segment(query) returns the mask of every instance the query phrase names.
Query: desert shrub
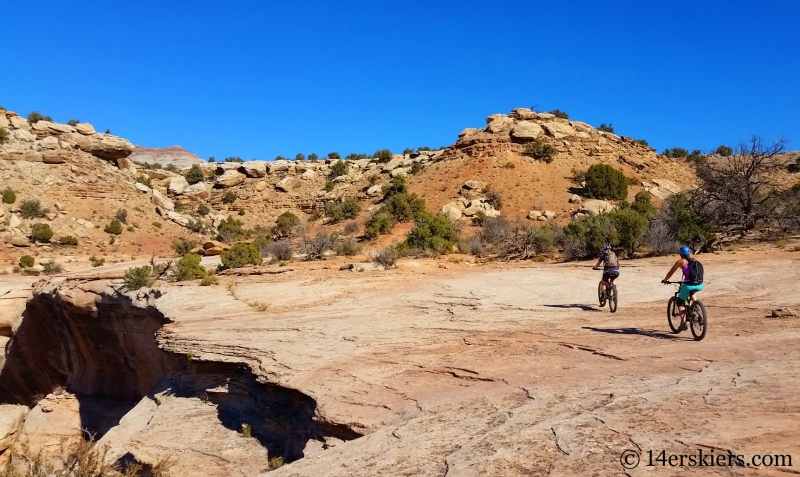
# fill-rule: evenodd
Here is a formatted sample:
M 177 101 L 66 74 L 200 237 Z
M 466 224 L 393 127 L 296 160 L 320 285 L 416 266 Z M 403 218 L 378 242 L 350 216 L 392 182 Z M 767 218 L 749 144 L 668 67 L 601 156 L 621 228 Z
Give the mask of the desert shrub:
M 647 140 L 641 139 L 634 139 L 634 144 L 644 147 L 649 148 L 649 144 Z
M 337 152 L 329 152 L 327 156 L 328 159 L 341 159 L 340 154 Z
M 365 154 L 356 153 L 352 153 L 345 157 L 346 160 L 354 160 L 365 159 L 369 158 L 369 156 Z
M 177 261 L 175 271 L 175 281 L 181 281 L 190 280 L 199 278 L 203 278 L 206 274 L 206 269 L 200 265 L 202 259 L 201 256 L 193 253 L 187 253 L 182 258 Z
M 617 233 L 618 240 L 618 244 L 623 247 L 629 257 L 633 257 L 635 253 L 641 244 L 648 222 L 647 217 L 633 210 L 620 209 L 615 211 L 610 215 Z
M 486 247 L 480 236 L 476 234 L 476 236 L 471 237 L 462 244 L 459 245 L 459 251 L 463 253 L 469 253 L 477 257 L 481 257 L 487 252 Z
M 159 229 L 164 225 L 161 222 L 157 221 L 153 221 L 151 225 L 157 229 Z
M 165 167 L 165 170 L 170 172 L 177 173 L 178 171 L 178 169 L 176 165 L 171 163 Z
M 602 123 L 596 130 L 610 133 L 614 133 L 614 131 L 613 124 L 609 123 L 609 124 Z
M 634 202 L 631 204 L 630 208 L 636 212 L 644 216 L 649 216 L 653 214 L 656 210 L 651 201 L 652 195 L 648 192 L 643 190 L 638 192 L 635 196 Z
M 373 258 L 373 262 L 374 262 L 380 265 L 385 269 L 389 269 L 395 266 L 399 255 L 396 249 L 391 247 L 387 247 L 379 251 Z
M 217 239 L 227 243 L 231 243 L 237 239 L 243 237 L 245 233 L 242 222 L 229 216 L 221 221 L 218 227 L 218 232 Z
M 50 209 L 44 208 L 38 199 L 27 199 L 22 201 L 19 207 L 19 212 L 22 217 L 26 219 L 39 218 L 44 217 L 48 213 Z
M 326 214 L 330 219 L 330 223 L 335 224 L 347 219 L 353 219 L 357 217 L 361 210 L 361 206 L 357 200 L 350 198 L 338 203 L 330 202 L 325 203 L 325 210 Z
M 31 124 L 33 124 L 41 120 L 45 120 L 45 118 L 40 112 L 36 111 L 33 111 L 29 113 L 27 117 L 27 121 Z
M 595 164 L 590 166 L 586 173 L 586 179 L 585 192 L 588 197 L 600 199 L 624 200 L 627 196 L 628 180 L 621 172 L 606 164 Z
M 456 230 L 447 218 L 442 216 L 436 216 L 426 211 L 419 212 L 415 219 L 415 226 L 409 233 L 406 242 L 410 247 L 418 249 L 431 251 L 437 254 L 443 254 L 451 252 L 457 236 Z
M 104 228 L 104 232 L 114 235 L 120 235 L 123 229 L 120 220 L 115 218 Z
M 733 152 L 732 148 L 726 145 L 720 145 L 719 147 L 714 150 L 714 154 L 716 154 L 725 157 L 731 156 Z
M 340 176 L 346 176 L 349 170 L 349 164 L 347 161 L 339 160 L 334 164 L 330 167 L 329 176 L 330 180 Z
M 536 227 L 520 220 L 510 224 L 504 217 L 487 218 L 484 221 L 480 232 L 477 237 L 483 245 L 489 245 L 499 254 L 508 258 L 514 258 L 527 259 L 548 252 L 554 247 L 555 232 L 551 226 L 547 225 Z M 484 253 L 484 247 L 471 243 L 470 248 L 475 250 L 473 254 L 478 255 Z
M 487 217 L 483 213 L 483 219 L 481 223 L 481 231 L 479 232 L 479 236 L 484 243 L 492 245 L 499 245 L 510 235 L 511 231 L 510 223 L 502 216 L 496 217 Z
M 569 119 L 569 114 L 559 109 L 555 109 L 549 112 L 554 115 L 558 118 L 565 119 Z
M 137 177 L 136 182 L 140 183 L 152 189 L 152 179 L 148 176 L 144 175 L 140 175 L 142 176 Z
M 323 232 L 320 231 L 313 237 L 305 235 L 302 237 L 301 252 L 306 255 L 306 260 L 317 260 L 322 258 L 325 253 L 333 249 L 336 241 L 336 235 Z
M 69 120 L 68 120 L 67 124 L 74 127 L 80 123 L 80 120 L 76 119 L 71 119 Z
M 318 155 L 314 153 L 313 153 L 308 156 L 308 159 L 313 162 L 317 162 L 318 160 Z
M 387 213 L 393 217 L 398 221 L 403 222 L 417 218 L 417 216 L 425 211 L 425 201 L 415 194 L 399 193 L 391 196 L 384 204 L 381 211 Z
M 297 153 L 295 157 L 295 160 L 298 161 L 304 161 L 306 158 L 304 154 L 302 153 Z
M 391 161 L 393 157 L 392 152 L 388 149 L 381 150 L 377 150 L 373 156 L 376 161 L 380 163 L 387 163 Z
M 193 185 L 202 182 L 204 178 L 204 174 L 201 168 L 196 164 L 191 166 L 190 170 L 186 172 L 185 178 L 190 185 Z
M 281 240 L 283 241 L 278 241 L 272 244 L 269 251 L 277 260 L 283 261 L 290 260 L 293 255 L 293 247 L 291 243 L 287 240 Z
M 20 258 L 19 262 L 19 266 L 22 268 L 29 268 L 35 265 L 35 258 L 29 255 L 24 255 Z
M 334 189 L 335 185 L 333 181 L 331 180 L 326 180 L 325 185 L 324 183 L 323 190 L 326 192 L 330 192 Z
M 697 245 L 702 245 L 712 240 L 715 236 L 712 226 L 695 208 L 687 195 L 683 193 L 671 195 L 666 201 L 665 208 L 667 214 L 672 223 L 675 239 L 684 244 Z
M 407 155 L 413 154 L 415 151 L 414 149 L 410 148 L 405 148 L 402 153 L 402 154 Z
M 211 163 L 215 163 L 216 161 L 215 157 L 214 156 L 210 156 L 212 157 L 209 157 L 208 162 Z
M 351 235 L 357 233 L 359 229 L 360 228 L 359 223 L 354 220 L 349 222 L 345 225 L 344 232 L 346 234 Z
M 491 188 L 487 188 L 486 193 L 486 197 L 487 203 L 489 203 L 494 209 L 499 210 L 501 209 L 503 204 L 502 201 L 502 196 L 500 192 L 496 190 Z
M 220 255 L 221 264 L 219 269 L 225 269 L 240 268 L 249 265 L 260 265 L 262 262 L 262 258 L 256 245 L 254 244 L 236 243 L 228 250 L 223 251 Z
M 128 215 L 128 213 L 126 209 L 118 209 L 115 213 L 115 217 L 119 222 L 123 223 L 127 223 Z
M 226 162 L 230 163 L 231 162 L 242 163 L 245 161 L 239 157 L 235 156 L 233 156 L 225 158 L 224 162 Z
M 32 225 L 31 226 L 31 239 L 35 242 L 48 243 L 53 236 L 53 232 L 49 224 L 43 223 L 37 223 Z
M 206 204 L 202 203 L 198 205 L 197 210 L 198 215 L 204 216 L 209 214 L 210 213 L 210 209 Z
M 197 219 L 195 220 L 190 220 L 186 227 L 189 230 L 196 233 L 201 234 L 205 232 L 206 227 L 202 220 Z
M 421 162 L 413 162 L 410 171 L 411 174 L 417 174 L 423 170 L 423 166 Z
M 176 253 L 178 255 L 183 256 L 187 254 L 197 246 L 196 242 L 192 240 L 182 237 L 180 237 L 173 240 L 172 244 L 172 248 Z
M 361 251 L 361 247 L 357 241 L 351 237 L 349 237 L 344 240 L 338 243 L 336 247 L 336 252 L 338 255 L 349 256 L 353 256 L 357 254 Z
M 390 183 L 387 186 L 383 187 L 383 191 L 384 195 L 383 200 L 386 200 L 397 194 L 404 194 L 408 193 L 407 180 L 405 176 L 400 175 L 391 179 Z
M 211 273 L 207 273 L 204 277 L 203 275 L 200 285 L 203 286 L 210 286 L 216 284 L 218 281 L 217 276 Z
M 294 214 L 288 211 L 283 213 L 276 219 L 275 226 L 273 229 L 274 234 L 276 238 L 286 238 L 294 235 L 298 226 L 300 225 L 300 219 Z
M 7 140 L 9 136 L 9 135 L 8 131 L 4 128 L 0 128 L 0 144 L 4 144 Z
M 557 149 L 553 145 L 537 139 L 525 145 L 522 154 L 547 163 L 551 163 L 557 155 L 558 153 Z
M 127 290 L 134 291 L 144 287 L 148 287 L 151 286 L 154 280 L 151 275 L 153 270 L 151 266 L 147 265 L 137 267 L 133 267 L 126 270 L 124 278 L 124 285 Z
M 105 258 L 99 258 L 93 255 L 89 259 L 93 267 L 99 267 L 104 265 L 105 263 Z
M 71 246 L 76 246 L 78 245 L 78 241 L 76 237 L 69 235 L 65 235 L 67 236 L 62 236 L 59 240 L 60 245 Z
M 50 275 L 64 272 L 64 267 L 60 264 L 52 260 L 46 260 L 48 261 L 41 262 L 42 270 L 46 275 Z
M 2 202 L 6 204 L 13 204 L 16 200 L 16 195 L 14 191 L 14 190 L 9 187 L 7 187 L 3 190 L 2 197 Z
M 586 171 L 578 169 L 572 169 L 570 178 L 572 182 L 578 185 L 582 184 L 585 180 L 585 177 Z
M 659 256 L 673 254 L 677 251 L 680 245 L 675 236 L 675 232 L 670 224 L 671 220 L 664 210 L 650 220 L 643 236 L 643 242 L 652 254 Z
M 227 190 L 223 195 L 221 199 L 221 201 L 225 204 L 230 204 L 234 203 L 237 199 L 238 198 L 236 193 L 232 190 Z
M 664 150 L 663 155 L 670 158 L 684 158 L 688 157 L 688 152 L 686 149 L 679 147 L 672 148 L 668 148 Z
M 364 229 L 364 235 L 369 239 L 375 239 L 380 235 L 389 234 L 394 226 L 394 218 L 390 214 L 378 212 L 380 213 L 373 214 L 365 224 Z
M 313 222 L 319 220 L 321 217 L 322 219 L 322 214 L 318 211 L 314 210 L 309 216 L 307 220 L 309 221 L 307 222 Z

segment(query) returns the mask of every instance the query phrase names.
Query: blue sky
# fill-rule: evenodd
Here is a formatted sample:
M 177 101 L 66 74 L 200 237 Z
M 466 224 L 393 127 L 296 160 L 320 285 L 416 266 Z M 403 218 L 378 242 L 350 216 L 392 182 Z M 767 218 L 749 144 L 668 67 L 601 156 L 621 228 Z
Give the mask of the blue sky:
M 6 44 L 0 57 L 0 105 L 23 114 L 36 109 L 62 123 L 75 117 L 144 146 L 161 147 L 179 144 L 205 158 L 210 156 L 272 159 L 277 155 L 294 157 L 295 153 L 359 152 L 452 144 L 463 127 L 482 126 L 487 115 L 535 105 L 542 111 L 561 108 L 573 118 L 595 124 L 612 122 L 618 133 L 648 140 L 652 146 L 710 149 L 722 143 L 732 144 L 755 133 L 770 139 L 780 135 L 790 139 L 790 149 L 800 149 L 800 1 L 541 1 L 472 2 L 468 1 L 339 2 L 307 1 L 93 1 L 71 2 L 43 0 L 36 2 L 4 2 L 0 22 Z

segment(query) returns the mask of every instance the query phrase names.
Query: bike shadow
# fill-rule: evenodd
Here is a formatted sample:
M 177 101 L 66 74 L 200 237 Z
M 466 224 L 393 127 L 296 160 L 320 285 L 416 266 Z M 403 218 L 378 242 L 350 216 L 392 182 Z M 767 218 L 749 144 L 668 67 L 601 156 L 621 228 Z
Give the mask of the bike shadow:
M 546 307 L 569 309 L 580 309 L 583 311 L 588 311 L 599 312 L 603 310 L 591 305 L 577 304 L 558 304 L 556 305 L 542 305 Z
M 636 328 L 632 327 L 620 328 L 601 328 L 585 326 L 582 329 L 598 332 L 611 334 L 632 335 L 637 335 L 660 339 L 664 339 L 676 341 L 692 341 L 692 338 L 682 337 L 682 336 L 657 330 Z

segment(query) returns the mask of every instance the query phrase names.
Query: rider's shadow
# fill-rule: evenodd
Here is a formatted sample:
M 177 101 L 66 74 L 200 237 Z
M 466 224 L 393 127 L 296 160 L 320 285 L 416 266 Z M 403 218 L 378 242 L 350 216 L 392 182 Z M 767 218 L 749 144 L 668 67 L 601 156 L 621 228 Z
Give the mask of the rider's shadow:
M 557 305 L 544 305 L 542 306 L 555 308 L 572 309 L 580 309 L 583 311 L 589 311 L 598 312 L 602 310 L 590 305 L 578 304 L 559 304 Z
M 682 337 L 678 335 L 650 329 L 641 329 L 632 327 L 620 328 L 601 328 L 585 326 L 582 329 L 603 333 L 625 335 L 639 335 L 653 338 L 684 341 L 691 341 L 691 338 Z

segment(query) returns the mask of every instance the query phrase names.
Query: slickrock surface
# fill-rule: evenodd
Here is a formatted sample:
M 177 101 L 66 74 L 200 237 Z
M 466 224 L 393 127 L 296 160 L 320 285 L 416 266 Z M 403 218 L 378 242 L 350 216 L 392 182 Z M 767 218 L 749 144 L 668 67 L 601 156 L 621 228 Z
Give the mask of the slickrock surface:
M 706 289 L 701 296 L 710 314 L 706 340 L 694 342 L 688 332 L 670 334 L 664 309 L 674 287 L 659 284 L 672 258 L 644 259 L 623 263 L 619 310 L 615 315 L 595 305 L 598 274 L 586 264 L 482 265 L 441 261 L 402 261 L 399 270 L 355 273 L 333 269 L 244 277 L 225 277 L 219 286 L 164 285 L 153 291 L 113 297 L 114 282 L 77 280 L 37 285 L 40 294 L 32 303 L 65 303 L 75 352 L 64 374 L 67 391 L 96 398 L 130 399 L 139 396 L 128 379 L 115 383 L 105 372 L 79 373 L 80 356 L 95 356 L 94 367 L 110 371 L 100 350 L 82 351 L 94 346 L 122 356 L 109 362 L 136 374 L 164 355 L 166 373 L 103 438 L 119 457 L 127 452 L 146 463 L 175 455 L 177 475 L 254 475 L 268 472 L 267 456 L 283 455 L 294 461 L 275 471 L 274 476 L 429 475 L 624 475 L 618 456 L 625 450 L 684 453 L 716 450 L 749 456 L 763 453 L 800 455 L 800 405 L 795 397 L 800 383 L 800 322 L 795 318 L 769 319 L 771 309 L 797 308 L 800 298 L 793 289 L 798 277 L 798 254 L 780 251 L 765 257 L 747 251 L 701 257 L 706 267 Z M 156 332 L 159 350 L 143 354 L 146 331 L 107 333 L 96 328 L 133 318 L 150 327 L 158 318 L 168 323 Z M 10 355 L 0 379 L 2 394 L 20 396 L 20 388 Z M 676 469 L 647 467 L 643 463 L 627 475 L 675 475 Z M 719 467 L 677 471 L 707 475 L 737 475 L 738 470 Z M 36 335 L 17 342 L 23 355 L 37 356 Z M 242 436 L 240 424 L 251 423 L 255 439 Z M 757 475 L 786 475 L 773 469 L 761 469 Z M 54 319 L 30 313 L 26 320 Z M 83 316 L 94 305 L 100 312 Z

